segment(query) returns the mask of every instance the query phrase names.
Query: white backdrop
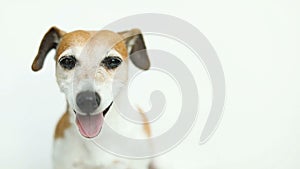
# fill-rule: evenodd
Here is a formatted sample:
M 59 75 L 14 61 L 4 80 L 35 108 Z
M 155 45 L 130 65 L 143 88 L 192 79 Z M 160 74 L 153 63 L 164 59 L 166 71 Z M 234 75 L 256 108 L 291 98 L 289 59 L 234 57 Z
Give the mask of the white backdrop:
M 47 59 L 43 70 L 34 74 L 29 67 L 37 51 L 40 41 L 44 34 L 51 26 L 55 25 L 67 31 L 78 29 L 92 29 L 97 30 L 110 23 L 125 16 L 148 12 L 153 12 L 174 15 L 191 23 L 199 29 L 209 40 L 217 51 L 225 72 L 227 97 L 223 119 L 214 136 L 205 145 L 198 145 L 200 135 L 210 103 L 210 86 L 204 70 L 193 65 L 193 58 L 178 53 L 185 51 L 170 51 L 179 54 L 190 66 L 194 70 L 201 97 L 200 106 L 200 115 L 190 135 L 178 146 L 163 156 L 176 168 L 213 169 L 229 168 L 260 169 L 283 169 L 300 167 L 300 122 L 300 106 L 299 102 L 300 90 L 299 42 L 300 36 L 300 2 L 290 0 L 262 0 L 242 1 L 236 0 L 196 1 L 186 0 L 179 3 L 171 0 L 132 1 L 98 1 L 82 2 L 52 0 L 47 2 L 22 1 L 18 2 L 14 1 L 6 2 L 2 0 L 0 6 L 0 20 L 1 26 L 0 37 L 1 60 L 0 64 L 1 74 L 0 92 L 1 114 L 0 168 L 19 169 L 50 168 L 52 139 L 55 124 L 65 108 L 64 96 L 60 92 L 55 82 L 53 52 Z M 149 46 L 155 48 L 162 45 L 165 41 L 156 39 L 159 43 L 155 44 L 155 37 L 146 38 Z M 158 130 L 170 125 L 162 122 L 153 127 Z M 166 42 L 165 48 L 170 50 Z

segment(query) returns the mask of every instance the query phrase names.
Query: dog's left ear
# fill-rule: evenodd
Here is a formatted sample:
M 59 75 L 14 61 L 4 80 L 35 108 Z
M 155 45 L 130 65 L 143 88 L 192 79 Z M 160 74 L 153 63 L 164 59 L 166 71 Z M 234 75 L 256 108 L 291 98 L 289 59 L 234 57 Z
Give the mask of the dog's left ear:
M 34 60 L 32 64 L 32 70 L 35 71 L 39 71 L 43 66 L 44 61 L 46 57 L 50 50 L 56 48 L 61 38 L 65 33 L 65 32 L 61 30 L 56 27 L 51 27 L 48 31 L 44 36 L 41 42 L 38 53 Z
M 134 65 L 141 69 L 146 70 L 148 70 L 150 67 L 150 63 L 148 55 L 146 50 L 146 46 L 144 41 L 143 36 L 140 30 L 138 29 L 132 29 L 132 30 L 121 32 L 118 33 L 124 38 L 125 43 L 127 47 L 127 50 L 129 54 L 129 56 Z

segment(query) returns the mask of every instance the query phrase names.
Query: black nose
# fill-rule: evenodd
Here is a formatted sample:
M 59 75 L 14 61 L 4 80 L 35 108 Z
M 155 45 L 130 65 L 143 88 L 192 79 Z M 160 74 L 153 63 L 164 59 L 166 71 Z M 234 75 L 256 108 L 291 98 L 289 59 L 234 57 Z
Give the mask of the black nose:
M 85 92 L 80 92 L 76 97 L 76 103 L 80 110 L 85 113 L 91 113 L 95 111 L 99 106 L 101 101 L 101 99 L 98 93 L 90 91 L 83 91 Z

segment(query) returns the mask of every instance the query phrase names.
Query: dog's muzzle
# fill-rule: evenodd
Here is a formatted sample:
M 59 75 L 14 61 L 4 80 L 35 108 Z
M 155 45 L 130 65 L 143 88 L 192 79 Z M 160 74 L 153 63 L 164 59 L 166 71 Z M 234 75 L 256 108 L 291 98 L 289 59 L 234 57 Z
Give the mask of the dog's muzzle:
M 93 138 L 97 136 L 100 132 L 102 128 L 102 126 L 104 122 L 104 116 L 108 111 L 112 105 L 112 101 L 104 110 L 100 111 L 96 110 L 99 108 L 101 102 L 101 98 L 97 92 L 88 91 L 84 91 L 77 94 L 76 99 L 76 104 L 79 109 L 80 109 L 79 113 L 77 113 L 74 108 L 73 110 L 76 116 L 76 123 L 81 134 L 83 136 L 87 138 Z
M 87 91 L 83 91 L 85 92 L 80 92 L 76 97 L 76 103 L 78 107 L 83 113 L 87 113 L 88 114 L 92 113 L 99 107 L 101 100 L 101 99 L 98 93 L 97 92 Z

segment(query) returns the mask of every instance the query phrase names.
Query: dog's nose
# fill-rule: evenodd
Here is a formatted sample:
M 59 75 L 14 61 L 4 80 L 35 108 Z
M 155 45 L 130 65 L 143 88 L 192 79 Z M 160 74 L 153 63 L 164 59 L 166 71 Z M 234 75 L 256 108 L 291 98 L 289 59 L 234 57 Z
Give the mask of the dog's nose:
M 80 92 L 76 97 L 76 103 L 80 110 L 85 113 L 91 113 L 95 111 L 99 106 L 101 101 L 101 99 L 98 93 L 97 92 L 87 91 L 83 91 L 85 92 Z

